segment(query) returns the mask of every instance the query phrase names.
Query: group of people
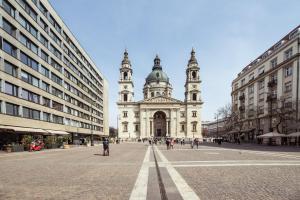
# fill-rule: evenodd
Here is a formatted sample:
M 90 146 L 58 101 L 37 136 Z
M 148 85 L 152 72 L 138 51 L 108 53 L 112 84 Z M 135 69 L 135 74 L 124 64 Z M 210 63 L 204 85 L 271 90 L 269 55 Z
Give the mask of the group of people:
M 173 138 L 167 138 L 166 141 L 167 149 L 170 150 L 168 149 L 173 149 L 174 148 L 174 144 L 175 142 Z

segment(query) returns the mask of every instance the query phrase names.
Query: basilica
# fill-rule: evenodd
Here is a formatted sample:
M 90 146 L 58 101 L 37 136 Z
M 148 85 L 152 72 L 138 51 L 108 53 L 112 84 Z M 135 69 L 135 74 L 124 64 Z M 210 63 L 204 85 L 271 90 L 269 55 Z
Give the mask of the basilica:
M 194 49 L 192 49 L 190 58 L 186 68 L 185 97 L 184 101 L 178 100 L 172 97 L 172 92 L 173 88 L 167 75 L 163 70 L 161 64 L 161 60 L 157 54 L 154 60 L 154 64 L 150 73 L 145 80 L 143 91 L 143 100 L 138 101 L 134 101 L 134 96 L 133 69 L 126 50 L 125 50 L 120 69 L 119 90 L 119 98 L 117 103 L 118 109 L 118 137 L 124 139 L 138 139 L 156 137 L 190 138 L 197 138 L 202 139 L 201 126 L 201 110 L 202 106 L 200 84 L 201 83 L 198 63 L 196 58 Z

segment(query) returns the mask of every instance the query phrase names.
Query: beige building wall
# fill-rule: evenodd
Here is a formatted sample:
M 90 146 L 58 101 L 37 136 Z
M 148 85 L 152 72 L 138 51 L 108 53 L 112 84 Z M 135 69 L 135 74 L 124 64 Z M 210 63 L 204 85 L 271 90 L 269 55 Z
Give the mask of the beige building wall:
M 237 78 L 232 81 L 232 103 L 234 112 L 238 112 L 244 110 L 242 119 L 245 123 L 244 129 L 255 129 L 256 133 L 261 132 L 259 134 L 268 132 L 270 128 L 275 128 L 278 121 L 278 114 L 277 117 L 274 113 L 281 111 L 279 109 L 282 105 L 283 102 L 287 109 L 293 110 L 295 120 L 293 120 L 294 125 L 288 124 L 284 127 L 281 128 L 283 132 L 290 132 L 296 129 L 298 125 L 296 121 L 299 120 L 299 94 L 300 90 L 299 83 L 299 49 L 300 27 L 298 26 L 270 48 L 248 65 L 239 73 Z M 272 84 L 273 79 L 275 79 L 276 84 Z M 272 113 L 271 110 L 271 102 L 273 102 L 272 107 Z M 275 109 L 275 105 L 277 106 L 277 110 Z M 272 101 L 269 100 L 272 96 Z
M 91 134 L 91 124 L 93 124 L 93 133 L 99 135 L 108 134 L 108 84 L 105 78 L 56 12 L 47 0 L 30 1 L 14 0 L 1 0 L 0 17 L 0 109 L 0 125 L 22 126 L 32 128 L 40 128 L 54 130 L 59 130 L 76 133 Z M 13 115 L 9 115 L 8 104 L 10 103 L 17 105 L 18 112 Z M 11 94 L 9 91 L 10 84 L 17 88 L 17 94 Z M 27 96 L 26 91 L 38 95 L 38 101 L 32 101 L 32 94 Z M 25 78 L 24 73 L 28 73 L 35 78 Z M 54 119 L 55 115 L 61 117 L 58 124 Z M 32 114 L 39 112 L 39 116 L 32 119 Z M 56 95 L 54 93 L 54 88 L 58 89 L 61 93 Z M 50 118 L 46 120 L 43 113 L 48 113 Z M 13 75 L 10 71 L 7 62 L 14 70 Z M 48 75 L 43 74 L 43 69 L 48 69 Z M 24 59 L 23 53 L 25 53 L 29 58 Z M 43 83 L 47 84 L 48 90 L 45 89 Z M 61 104 L 58 109 L 55 102 Z M 48 98 L 49 104 L 44 104 Z M 27 113 L 27 108 L 32 109 Z M 91 115 L 94 119 L 91 123 Z

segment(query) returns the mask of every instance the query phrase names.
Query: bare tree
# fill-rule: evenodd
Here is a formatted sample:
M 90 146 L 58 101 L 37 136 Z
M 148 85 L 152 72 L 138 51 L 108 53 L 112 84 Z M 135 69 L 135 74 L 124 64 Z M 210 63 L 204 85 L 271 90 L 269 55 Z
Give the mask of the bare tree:
M 288 128 L 288 125 L 296 125 L 296 116 L 295 102 L 287 102 L 286 99 L 282 99 L 277 101 L 277 108 L 275 111 L 274 115 L 276 119 L 276 130 L 280 133 L 284 132 L 287 133 L 287 130 L 284 128 Z M 296 130 L 296 126 L 295 127 L 293 126 Z M 281 125 L 281 130 L 280 128 Z

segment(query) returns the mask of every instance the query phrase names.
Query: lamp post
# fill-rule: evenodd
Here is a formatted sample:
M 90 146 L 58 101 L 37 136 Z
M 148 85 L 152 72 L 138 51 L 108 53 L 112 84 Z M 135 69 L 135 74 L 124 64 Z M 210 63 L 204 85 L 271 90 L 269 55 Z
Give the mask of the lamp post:
M 217 121 L 217 139 L 219 137 L 218 124 L 218 115 L 219 114 L 215 113 L 215 118 Z
M 90 117 L 91 127 L 91 146 L 94 146 L 93 129 L 93 103 L 97 102 L 96 101 L 91 99 L 91 113 Z

